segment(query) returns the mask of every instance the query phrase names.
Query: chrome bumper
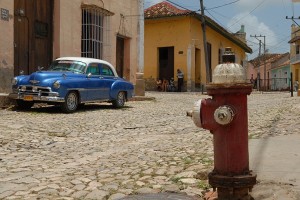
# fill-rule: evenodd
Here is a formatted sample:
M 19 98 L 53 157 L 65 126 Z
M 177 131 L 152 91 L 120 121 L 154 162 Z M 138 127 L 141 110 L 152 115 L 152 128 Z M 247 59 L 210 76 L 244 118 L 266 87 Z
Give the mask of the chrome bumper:
M 27 101 L 33 101 L 50 102 L 65 102 L 64 98 L 56 96 L 54 96 L 58 94 L 54 93 L 50 96 L 43 96 L 39 94 L 30 94 L 19 92 L 17 93 L 10 93 L 8 97 L 12 99 L 17 99 Z

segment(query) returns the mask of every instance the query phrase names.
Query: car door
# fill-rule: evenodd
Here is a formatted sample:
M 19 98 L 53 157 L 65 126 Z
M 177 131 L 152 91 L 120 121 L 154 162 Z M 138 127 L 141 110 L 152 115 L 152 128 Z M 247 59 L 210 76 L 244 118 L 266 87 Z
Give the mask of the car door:
M 86 73 L 87 75 L 88 82 L 87 87 L 88 93 L 87 97 L 87 101 L 90 101 L 101 100 L 105 98 L 103 94 L 104 92 L 104 84 L 103 79 L 100 74 L 100 68 L 101 64 L 97 63 L 90 63 L 88 66 Z
M 101 64 L 100 71 L 100 75 L 102 79 L 103 87 L 103 94 L 105 99 L 109 99 L 111 98 L 110 95 L 112 84 L 119 78 L 117 77 L 116 77 L 110 66 L 109 66 L 105 64 Z

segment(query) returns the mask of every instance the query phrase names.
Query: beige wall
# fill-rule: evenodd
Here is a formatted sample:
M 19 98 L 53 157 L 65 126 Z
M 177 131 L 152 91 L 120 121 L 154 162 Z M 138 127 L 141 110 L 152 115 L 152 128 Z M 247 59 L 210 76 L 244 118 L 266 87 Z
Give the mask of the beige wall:
M 116 65 L 116 40 L 118 34 L 126 39 L 126 48 L 131 52 L 126 52 L 127 57 L 124 63 L 126 64 L 125 69 L 130 77 L 126 77 L 129 81 L 135 82 L 135 75 L 137 71 L 138 60 L 137 56 L 138 42 L 138 17 L 139 11 L 138 4 L 138 0 L 99 0 L 55 0 L 54 11 L 54 47 L 53 52 L 54 58 L 65 56 L 81 56 L 81 4 L 91 5 L 95 5 L 113 13 L 109 20 L 110 24 L 108 33 L 108 37 L 110 46 L 105 47 L 105 52 L 104 59 L 110 62 L 114 65 Z
M 128 75 L 127 79 L 134 83 L 136 80 L 136 74 L 138 67 L 138 30 L 139 0 L 58 0 L 54 0 L 54 16 L 53 45 L 53 58 L 65 56 L 81 56 L 81 4 L 95 5 L 107 10 L 114 14 L 110 17 L 109 36 L 109 47 L 105 47 L 106 52 L 104 60 L 105 59 L 115 65 L 116 63 L 116 39 L 117 35 L 120 35 L 126 39 L 126 50 L 125 70 Z M 0 86 L 0 92 L 8 93 L 11 89 L 11 78 L 13 78 L 14 72 L 14 50 L 13 46 L 14 40 L 14 0 L 0 0 L 0 7 L 9 10 L 10 17 L 9 21 L 0 20 Z
M 13 27 L 13 19 L 14 5 L 12 0 L 1 0 L 0 3 L 0 7 L 9 11 L 9 21 L 5 21 L 0 18 L 0 72 L 0 93 L 4 93 L 12 91 L 11 90 L 11 77 L 12 79 L 14 73 L 13 62 L 14 49 L 13 40 L 14 36 Z

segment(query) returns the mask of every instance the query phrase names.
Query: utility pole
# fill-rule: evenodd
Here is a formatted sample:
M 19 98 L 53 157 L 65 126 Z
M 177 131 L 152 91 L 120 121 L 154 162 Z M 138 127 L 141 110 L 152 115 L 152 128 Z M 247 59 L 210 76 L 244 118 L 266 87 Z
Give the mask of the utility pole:
M 250 37 L 254 37 L 258 40 L 259 40 L 260 44 L 259 42 L 260 49 L 261 47 L 261 40 L 259 39 L 257 38 L 261 38 L 263 37 L 264 39 L 264 43 L 263 41 L 264 47 L 264 55 L 263 53 L 264 57 L 264 86 L 263 84 L 265 91 L 266 89 L 266 36 L 262 35 L 253 35 L 255 36 L 250 35 Z M 260 75 L 260 65 L 259 67 L 259 77 Z M 260 50 L 259 51 L 260 53 Z
M 297 18 L 292 17 L 294 16 L 290 17 L 286 16 L 286 19 L 292 19 L 293 22 L 298 25 L 299 28 L 300 26 L 295 20 L 296 19 L 300 19 L 300 16 Z
M 204 9 L 203 0 L 200 0 L 201 12 L 201 23 L 203 34 L 203 40 L 204 50 L 205 58 L 206 74 L 206 83 L 212 82 L 211 81 L 211 71 L 208 60 L 208 52 L 207 48 L 206 31 L 206 25 L 205 20 Z
M 259 60 L 258 58 L 259 62 L 258 67 L 258 71 L 256 81 L 257 91 L 261 90 L 260 89 L 260 72 L 261 58 L 260 59 L 261 53 L 261 40 L 254 36 L 250 35 L 250 37 L 253 37 L 259 41 L 259 52 L 258 56 Z

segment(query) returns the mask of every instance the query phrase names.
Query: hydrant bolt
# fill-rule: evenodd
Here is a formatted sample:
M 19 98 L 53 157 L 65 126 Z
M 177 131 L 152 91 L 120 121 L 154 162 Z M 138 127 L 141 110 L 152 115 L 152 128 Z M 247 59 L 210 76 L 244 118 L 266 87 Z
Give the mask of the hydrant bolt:
M 214 114 L 214 118 L 217 123 L 221 125 L 226 125 L 230 123 L 233 119 L 234 115 L 234 113 L 233 109 L 229 106 L 221 106 L 215 110 Z

